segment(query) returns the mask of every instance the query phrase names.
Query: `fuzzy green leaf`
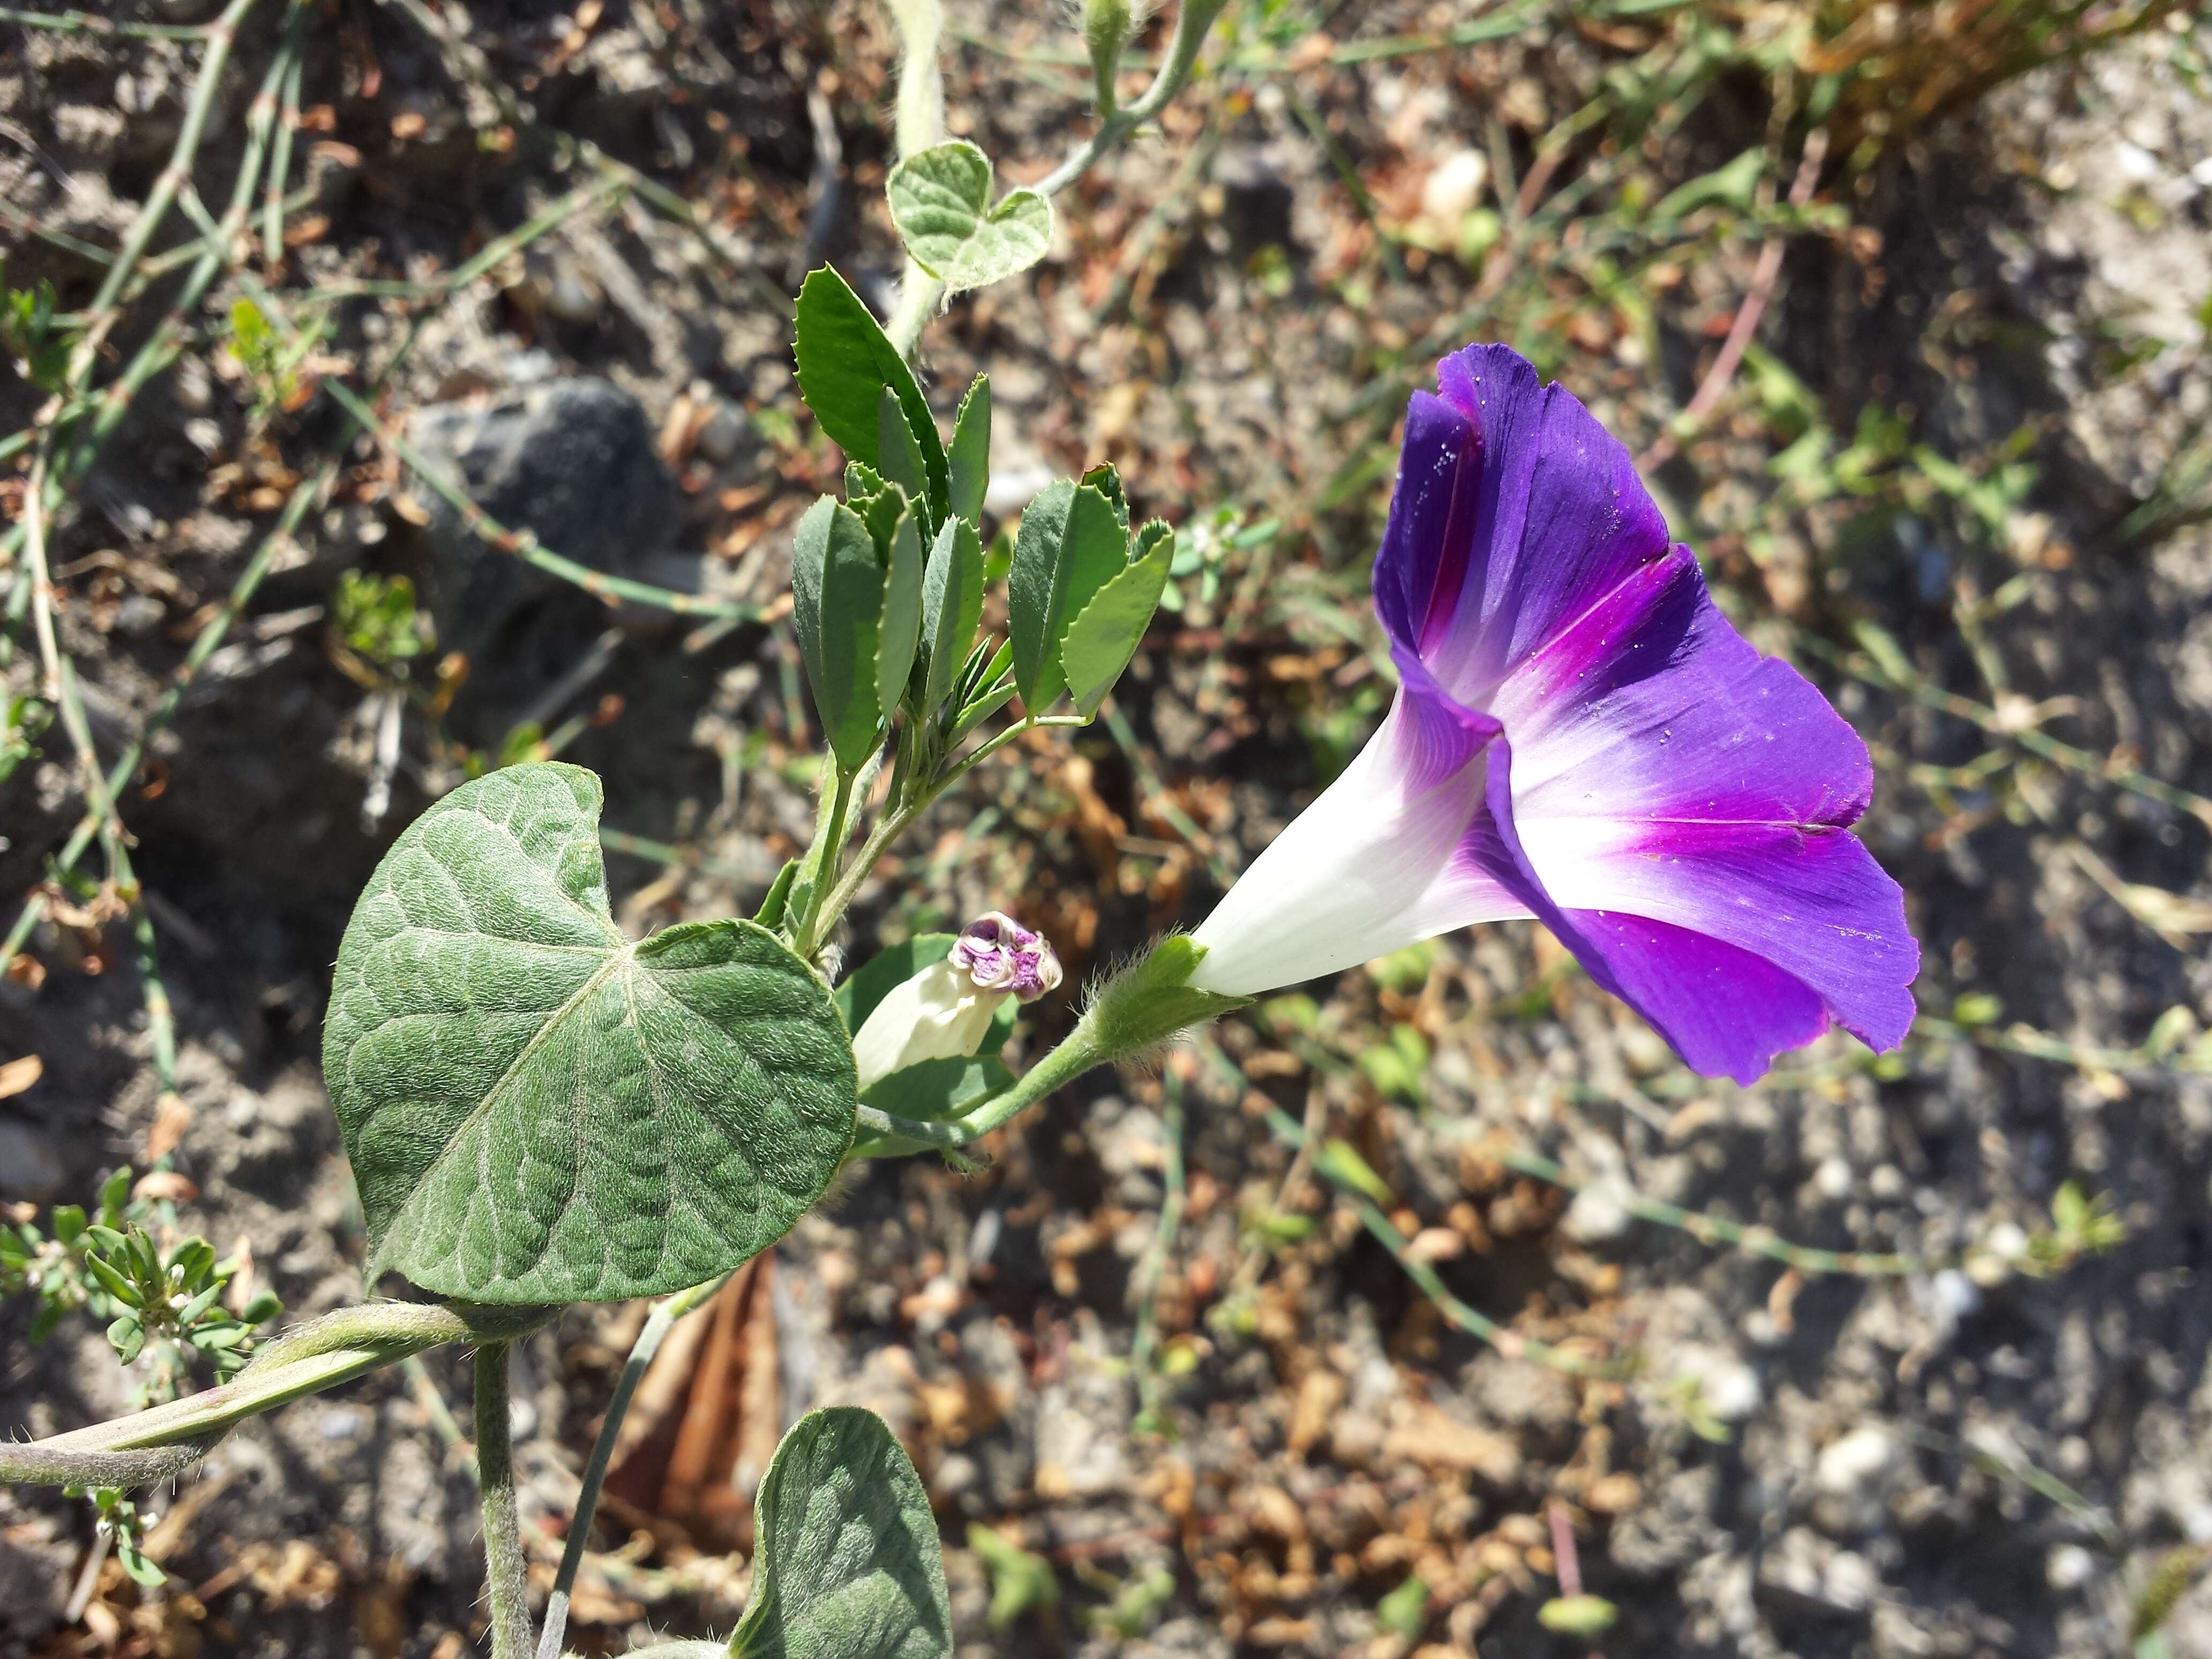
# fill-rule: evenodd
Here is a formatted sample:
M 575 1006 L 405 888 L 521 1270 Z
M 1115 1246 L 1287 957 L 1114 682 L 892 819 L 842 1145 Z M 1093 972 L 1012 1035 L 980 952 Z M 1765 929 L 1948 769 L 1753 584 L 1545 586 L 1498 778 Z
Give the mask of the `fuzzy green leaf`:
M 992 404 L 988 376 L 979 374 L 960 403 L 948 456 L 951 512 L 979 526 L 988 486 Z
M 988 285 L 1036 264 L 1049 248 L 1053 221 L 1048 199 L 1033 191 L 1018 188 L 992 205 L 993 167 L 980 148 L 965 141 L 951 141 L 920 152 L 902 161 L 891 173 L 885 186 L 894 222 L 915 262 L 955 292 Z
M 876 745 L 884 708 L 879 699 L 879 640 L 884 621 L 886 580 L 869 526 L 848 507 L 824 496 L 800 519 L 793 539 L 793 621 L 815 702 L 830 746 L 848 771 L 858 769 Z
M 1060 647 L 1070 625 L 1104 586 L 1127 567 L 1127 538 L 1110 499 L 1097 488 L 1060 481 L 1039 494 L 1021 519 L 1009 580 L 1009 623 L 1017 682 L 1025 707 L 1033 714 L 1047 709 L 1066 685 Z
M 860 1407 L 841 1407 L 811 1413 L 784 1436 L 762 1480 L 756 1500 L 757 1555 L 752 1596 L 728 1647 L 733 1659 L 950 1659 L 953 1644 L 939 1539 L 926 1493 L 909 1459 L 881 1419 Z
M 952 693 L 980 623 L 983 596 L 983 556 L 978 532 L 967 519 L 956 517 L 946 520 L 930 551 L 923 585 L 921 638 L 928 665 L 921 705 L 925 714 L 942 705 Z
M 394 1268 L 431 1292 L 482 1304 L 544 1304 L 661 1295 L 738 1265 L 781 1237 L 827 1187 L 850 1143 L 856 1103 L 854 1057 L 828 988 L 777 937 L 749 921 L 684 924 L 633 945 L 611 919 L 597 828 L 602 794 L 595 775 L 574 766 L 543 763 L 505 769 L 461 787 L 411 823 L 386 855 L 357 905 L 340 950 L 325 1034 L 325 1074 L 358 1184 L 373 1253 L 369 1277 Z
M 1175 532 L 1162 521 L 1153 520 L 1139 533 L 1133 562 L 1100 590 L 1070 624 L 1060 647 L 1062 665 L 1071 698 L 1084 716 L 1093 714 L 1127 666 L 1160 602 L 1174 555 Z
M 947 466 L 941 438 L 915 375 L 866 307 L 837 272 L 825 265 L 806 276 L 796 307 L 795 355 L 800 392 L 823 428 L 849 458 L 883 471 L 878 405 L 884 387 L 894 392 L 923 459 L 930 500 L 941 518 L 949 494 Z

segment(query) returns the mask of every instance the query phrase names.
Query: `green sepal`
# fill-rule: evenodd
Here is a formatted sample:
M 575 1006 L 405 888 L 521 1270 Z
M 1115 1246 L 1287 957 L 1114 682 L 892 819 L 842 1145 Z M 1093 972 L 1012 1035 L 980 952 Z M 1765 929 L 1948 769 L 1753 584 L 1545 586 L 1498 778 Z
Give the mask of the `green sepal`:
M 1082 1023 L 1092 1047 L 1104 1058 L 1121 1060 L 1136 1057 L 1184 1029 L 1249 1005 L 1253 999 L 1225 996 L 1198 988 L 1189 983 L 1206 951 L 1188 935 L 1172 934 L 1160 940 L 1146 957 L 1105 982 L 1094 996 Z

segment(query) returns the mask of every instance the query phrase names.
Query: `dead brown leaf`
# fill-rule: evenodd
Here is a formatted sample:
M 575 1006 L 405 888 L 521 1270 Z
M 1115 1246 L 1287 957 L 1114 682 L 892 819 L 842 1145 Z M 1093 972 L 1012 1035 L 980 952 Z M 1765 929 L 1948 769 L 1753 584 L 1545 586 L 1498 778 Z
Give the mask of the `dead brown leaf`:
M 38 1082 L 43 1073 L 43 1062 L 37 1054 L 26 1054 L 0 1065 L 0 1098 L 7 1098 L 24 1092 Z

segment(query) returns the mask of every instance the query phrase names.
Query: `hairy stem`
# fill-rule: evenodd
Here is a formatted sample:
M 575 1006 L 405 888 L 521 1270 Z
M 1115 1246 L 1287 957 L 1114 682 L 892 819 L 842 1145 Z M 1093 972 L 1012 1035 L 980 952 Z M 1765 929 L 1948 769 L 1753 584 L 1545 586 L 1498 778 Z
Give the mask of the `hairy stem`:
M 477 1448 L 494 1659 L 531 1659 L 533 1644 L 527 1597 L 526 1568 L 520 1539 L 513 1467 L 509 1408 L 508 1343 L 502 1341 L 485 1342 L 477 1348 L 474 1363 L 474 1401 Z
M 1000 732 L 933 779 L 917 786 L 908 799 L 885 811 L 849 866 L 842 872 L 818 907 L 819 917 L 813 937 L 817 939 L 836 923 L 882 854 L 939 796 L 980 763 L 1030 730 L 1053 727 L 1081 727 L 1090 723 L 1087 717 L 1074 715 L 1028 716 Z
M 902 38 L 902 58 L 896 105 L 896 137 L 897 155 L 902 160 L 939 143 L 944 137 L 944 90 L 939 52 L 944 21 L 940 0 L 889 0 Z M 944 296 L 944 285 L 909 257 L 905 261 L 898 302 L 885 331 L 902 355 L 910 354 L 921 333 Z
M 804 958 L 811 958 L 823 933 L 836 921 L 836 912 L 825 913 L 824 900 L 844 842 L 857 775 L 848 771 L 832 757 L 828 763 L 836 774 L 832 794 L 801 872 L 801 878 L 808 882 L 805 911 L 793 932 L 794 951 Z
M 1169 52 L 1145 93 L 1136 101 L 1108 112 L 1096 131 L 1048 177 L 1032 188 L 1048 198 L 1073 183 L 1132 132 L 1158 116 L 1188 82 L 1206 37 L 1224 7 L 1227 0 L 1185 0 Z M 909 83 L 925 80 L 934 89 L 937 132 L 942 134 L 942 82 L 935 53 L 943 21 L 937 0 L 893 0 L 892 9 L 901 27 L 906 54 L 902 73 L 898 126 L 901 156 L 939 141 L 936 135 L 920 143 L 911 143 L 908 114 Z M 912 356 L 925 326 L 945 297 L 945 284 L 908 259 L 896 308 L 884 327 L 888 337 L 901 355 Z M 1110 82 L 1100 95 L 1110 106 Z M 921 49 L 925 38 L 928 47 L 926 63 Z
M 380 1304 L 331 1313 L 270 1344 L 231 1382 L 122 1419 L 24 1444 L 0 1440 L 0 1483 L 129 1486 L 165 1479 L 192 1462 L 240 1421 L 429 1349 L 453 1342 L 508 1339 L 547 1322 L 556 1309 L 467 1310 L 416 1304 Z
M 538 1644 L 537 1659 L 559 1659 L 571 1596 L 586 1550 L 595 1509 L 629 1407 L 642 1376 L 675 1322 L 713 1298 L 732 1276 L 726 1273 L 668 1297 L 657 1305 L 635 1340 L 609 1401 L 607 1412 L 585 1470 L 574 1513 L 547 1607 L 544 1626 Z

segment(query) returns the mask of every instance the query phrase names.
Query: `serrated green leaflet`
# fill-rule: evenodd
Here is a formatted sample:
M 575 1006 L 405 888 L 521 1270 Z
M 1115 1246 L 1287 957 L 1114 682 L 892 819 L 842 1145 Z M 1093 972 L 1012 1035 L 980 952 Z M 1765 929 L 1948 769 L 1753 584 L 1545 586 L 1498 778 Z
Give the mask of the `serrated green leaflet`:
M 898 163 L 887 180 L 887 195 L 894 221 L 915 264 L 956 291 L 981 287 L 1016 274 L 1041 260 L 1051 244 L 1052 213 L 1048 200 L 1032 190 L 1012 190 L 994 205 L 991 204 L 992 165 L 979 148 L 964 141 L 951 141 L 920 152 Z
M 939 1534 L 923 1488 L 910 1461 L 880 1418 L 861 1408 L 843 1406 L 811 1413 L 784 1436 L 763 1479 L 756 1500 L 757 1553 L 752 1596 L 728 1647 L 733 1659 L 949 1659 L 953 1647 Z
M 373 1254 L 369 1278 L 392 1268 L 434 1293 L 478 1303 L 546 1304 L 661 1295 L 737 1266 L 781 1236 L 829 1184 L 851 1140 L 856 1101 L 854 1057 L 830 991 L 774 934 L 748 921 L 684 924 L 632 945 L 611 919 L 598 836 L 601 791 L 593 774 L 566 764 L 513 766 L 461 787 L 409 825 L 384 859 L 358 903 L 340 950 L 325 1035 L 325 1074 L 361 1193 Z
M 988 488 L 992 405 L 988 376 L 978 375 L 959 404 L 948 455 L 951 512 L 979 526 Z
M 926 459 L 892 388 L 884 386 L 878 401 L 878 452 L 884 479 L 897 485 L 911 502 L 921 504 L 927 521 L 928 496 Z
M 877 655 L 877 694 L 881 709 L 887 713 L 896 708 L 903 696 L 916 652 L 921 622 L 925 556 L 915 511 L 910 508 L 896 521 L 889 546 L 889 562 L 883 579 L 883 609 Z
M 930 550 L 923 582 L 921 642 L 927 655 L 927 676 L 921 707 L 925 714 L 942 705 L 953 692 L 980 622 L 983 595 L 983 556 L 976 530 L 965 518 L 948 519 Z
M 866 307 L 837 272 L 824 265 L 806 276 L 796 307 L 794 352 L 800 392 L 822 427 L 849 458 L 883 471 L 878 405 L 884 387 L 894 392 L 922 457 L 933 509 L 941 518 L 949 494 L 947 464 L 940 435 L 915 375 Z
M 1024 703 L 1031 714 L 1041 713 L 1056 699 L 1066 683 L 1059 651 L 1069 625 L 1104 586 L 1127 566 L 1127 537 L 1111 501 L 1097 488 L 1060 481 L 1042 491 L 1021 517 L 1009 579 L 1009 627 L 1016 678 Z
M 1071 699 L 1082 714 L 1093 714 L 1127 666 L 1158 605 L 1174 556 L 1175 532 L 1162 521 L 1153 520 L 1140 531 L 1133 562 L 1103 587 L 1070 624 L 1060 649 Z
M 847 771 L 857 770 L 877 744 L 883 709 L 878 698 L 878 639 L 883 622 L 885 577 L 869 526 L 854 512 L 825 495 L 801 518 L 793 536 L 793 623 L 817 707 L 830 746 Z M 899 502 L 895 492 L 887 490 L 877 499 Z

